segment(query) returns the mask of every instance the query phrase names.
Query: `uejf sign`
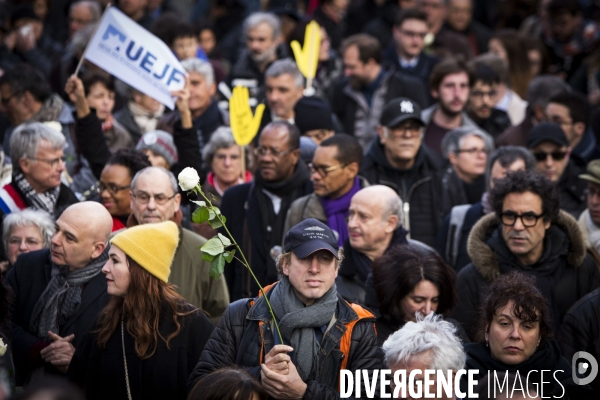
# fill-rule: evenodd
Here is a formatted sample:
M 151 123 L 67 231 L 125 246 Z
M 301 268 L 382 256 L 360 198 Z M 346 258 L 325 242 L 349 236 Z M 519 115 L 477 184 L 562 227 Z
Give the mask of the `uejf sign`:
M 159 39 L 146 30 L 115 8 L 111 7 L 107 10 L 99 24 L 96 33 L 87 47 L 84 57 L 131 86 L 173 109 L 174 101 L 170 94 L 171 91 L 180 89 L 184 86 L 185 76 L 184 70 L 172 51 Z

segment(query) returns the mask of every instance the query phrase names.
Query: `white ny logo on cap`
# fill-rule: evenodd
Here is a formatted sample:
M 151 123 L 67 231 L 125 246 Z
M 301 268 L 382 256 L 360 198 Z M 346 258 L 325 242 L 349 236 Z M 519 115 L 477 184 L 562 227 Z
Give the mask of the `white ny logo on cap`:
M 405 100 L 400 103 L 401 112 L 404 113 L 412 113 L 414 112 L 414 108 L 412 102 Z

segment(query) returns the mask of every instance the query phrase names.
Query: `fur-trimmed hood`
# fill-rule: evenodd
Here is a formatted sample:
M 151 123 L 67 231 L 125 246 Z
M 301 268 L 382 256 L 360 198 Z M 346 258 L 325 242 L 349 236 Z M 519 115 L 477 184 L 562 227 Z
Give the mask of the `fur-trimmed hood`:
M 487 280 L 493 280 L 500 275 L 500 266 L 498 256 L 498 252 L 490 247 L 488 241 L 490 237 L 500 224 L 500 222 L 494 212 L 483 217 L 476 223 L 472 229 L 468 239 L 467 248 L 468 253 L 477 271 Z M 554 228 L 560 228 L 568 238 L 568 249 L 567 262 L 570 267 L 575 268 L 579 267 L 584 261 L 586 254 L 585 242 L 581 231 L 576 220 L 569 214 L 561 210 L 556 222 L 552 224 L 547 233 Z

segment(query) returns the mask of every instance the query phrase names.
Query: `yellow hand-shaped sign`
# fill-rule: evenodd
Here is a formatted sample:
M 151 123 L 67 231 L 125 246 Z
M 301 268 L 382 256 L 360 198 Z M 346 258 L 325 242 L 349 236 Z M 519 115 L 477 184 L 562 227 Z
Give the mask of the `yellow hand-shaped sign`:
M 319 23 L 312 21 L 306 27 L 303 49 L 297 41 L 292 41 L 291 46 L 299 69 L 304 76 L 310 81 L 315 77 L 316 72 L 321 41 L 321 35 Z
M 249 103 L 249 93 L 247 87 L 240 86 L 236 86 L 229 101 L 230 124 L 235 141 L 240 146 L 245 146 L 249 144 L 257 134 L 265 107 L 264 104 L 259 104 L 256 108 L 254 117 Z

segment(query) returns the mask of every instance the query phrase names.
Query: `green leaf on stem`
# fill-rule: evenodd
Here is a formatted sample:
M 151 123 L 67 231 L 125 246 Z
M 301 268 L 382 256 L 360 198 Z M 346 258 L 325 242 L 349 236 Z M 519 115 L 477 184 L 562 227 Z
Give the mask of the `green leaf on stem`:
M 209 210 L 205 207 L 201 207 L 194 211 L 193 215 L 192 213 L 192 218 L 193 222 L 200 224 L 205 222 L 209 220 Z
M 212 262 L 215 258 L 215 256 L 204 252 L 201 252 L 201 256 L 202 260 L 209 261 L 207 262 Z
M 208 208 L 207 210 L 209 214 L 209 216 L 207 220 L 211 221 L 215 219 L 216 215 L 216 214 L 212 209 Z
M 223 226 L 223 225 L 220 220 L 215 218 L 215 219 L 208 221 L 209 225 L 214 229 L 217 229 Z
M 234 257 L 236 251 L 234 248 L 233 250 L 223 253 L 223 255 L 227 263 L 231 263 Z
M 203 253 L 207 253 L 214 256 L 217 256 L 224 252 L 224 248 L 223 244 L 219 238 L 217 237 L 213 237 L 204 244 L 201 248 L 201 249 Z
M 231 241 L 225 236 L 220 233 L 217 234 L 219 235 L 217 235 L 221 241 L 224 246 L 226 247 L 231 245 Z
M 211 266 L 209 274 L 210 274 L 211 278 L 216 279 L 223 274 L 224 270 L 225 260 L 224 254 L 220 254 L 211 262 Z

